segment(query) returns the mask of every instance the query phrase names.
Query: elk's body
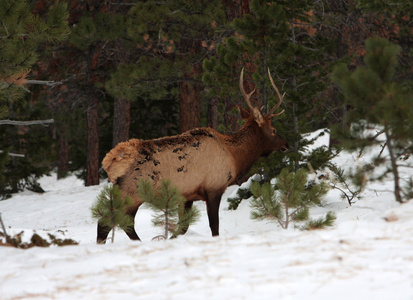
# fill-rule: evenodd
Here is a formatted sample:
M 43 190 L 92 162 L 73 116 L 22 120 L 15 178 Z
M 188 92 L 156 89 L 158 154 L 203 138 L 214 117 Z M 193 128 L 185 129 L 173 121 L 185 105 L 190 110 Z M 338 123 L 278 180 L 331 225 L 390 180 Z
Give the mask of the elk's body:
M 271 122 L 274 110 L 280 105 L 282 98 L 274 84 L 273 85 L 281 99 L 268 115 L 262 115 L 259 109 L 251 105 L 249 99 L 252 93 L 248 95 L 244 92 L 241 73 L 240 83 L 241 89 L 251 111 L 240 109 L 242 118 L 246 121 L 243 127 L 236 133 L 229 135 L 222 134 L 210 128 L 197 128 L 179 135 L 146 141 L 134 139 L 119 144 L 107 154 L 102 163 L 110 181 L 114 184 L 118 184 L 124 198 L 127 194 L 133 199 L 133 204 L 126 213 L 134 217 L 142 202 L 137 195 L 137 184 L 140 179 L 145 178 L 153 180 L 155 185 L 161 179 L 170 179 L 179 189 L 182 194 L 187 200 L 186 207 L 190 208 L 194 200 L 206 200 L 209 222 L 212 235 L 219 235 L 219 224 L 218 213 L 221 197 L 225 190 L 229 185 L 247 172 L 259 156 L 266 156 L 277 150 L 284 151 L 288 150 L 288 145 L 277 133 Z M 110 229 L 98 224 L 98 244 L 105 241 Z M 131 239 L 139 239 L 133 225 L 125 231 Z

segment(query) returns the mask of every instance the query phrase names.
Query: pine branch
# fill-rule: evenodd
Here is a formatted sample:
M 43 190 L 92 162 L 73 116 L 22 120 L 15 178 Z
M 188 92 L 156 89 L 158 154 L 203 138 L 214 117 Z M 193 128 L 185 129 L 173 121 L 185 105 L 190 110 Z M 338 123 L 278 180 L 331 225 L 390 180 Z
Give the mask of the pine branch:
M 20 157 L 24 158 L 26 156 L 23 154 L 9 153 L 8 154 L 9 156 L 14 157 Z M 4 153 L 4 151 L 2 150 L 0 150 L 0 153 Z
M 29 84 L 44 85 L 52 87 L 59 85 L 60 85 L 64 82 L 60 81 L 56 81 L 58 82 L 52 81 L 36 80 L 28 80 L 27 79 L 26 84 Z
M 40 120 L 24 121 L 6 120 L 0 120 L 0 125 L 8 125 L 21 126 L 38 125 L 42 125 L 49 124 L 54 122 L 54 119 L 48 119 L 46 120 Z
M 7 237 L 7 234 L 6 229 L 1 216 L 1 212 L 0 215 L 0 221 L 4 235 L 5 236 Z

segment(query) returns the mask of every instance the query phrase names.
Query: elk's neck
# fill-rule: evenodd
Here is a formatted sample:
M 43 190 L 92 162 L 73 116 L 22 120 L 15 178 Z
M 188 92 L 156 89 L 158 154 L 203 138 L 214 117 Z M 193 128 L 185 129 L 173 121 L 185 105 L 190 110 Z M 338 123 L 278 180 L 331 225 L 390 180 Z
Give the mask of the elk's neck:
M 229 150 L 233 155 L 237 168 L 238 177 L 248 172 L 253 164 L 263 152 L 263 141 L 261 132 L 257 124 L 254 122 L 255 124 L 244 125 L 239 131 L 233 134 L 228 135 L 226 139 L 226 144 Z

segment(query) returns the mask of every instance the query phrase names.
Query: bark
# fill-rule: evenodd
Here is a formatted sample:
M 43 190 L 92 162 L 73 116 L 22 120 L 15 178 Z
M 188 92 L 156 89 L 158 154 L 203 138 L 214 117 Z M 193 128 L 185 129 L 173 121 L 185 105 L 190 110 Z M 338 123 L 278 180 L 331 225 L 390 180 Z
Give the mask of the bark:
M 113 135 L 112 146 L 115 147 L 118 143 L 123 142 L 129 140 L 130 118 L 130 101 L 122 98 L 116 98 L 115 101 L 114 110 L 113 131 Z
M 227 132 L 234 132 L 238 131 L 242 126 L 238 123 L 240 119 L 239 114 L 235 114 L 231 113 L 231 112 L 235 106 L 239 105 L 242 107 L 244 104 L 244 100 L 240 98 L 241 99 L 226 99 L 225 106 L 225 110 L 223 118 L 223 123 L 225 127 Z M 232 22 L 235 18 L 242 19 L 243 15 L 251 13 L 249 7 L 251 0 L 224 0 L 222 2 L 225 8 L 226 19 L 228 23 Z M 249 76 L 255 71 L 255 66 L 249 63 L 244 66 L 245 67 L 244 76 L 244 85 L 247 92 L 252 91 L 255 87 L 252 82 L 248 80 Z M 254 98 L 257 97 L 257 91 L 254 95 Z M 239 77 L 239 74 L 236 74 L 237 78 Z
M 330 127 L 338 123 L 343 130 L 346 125 L 344 120 L 346 113 L 346 106 L 340 98 L 340 92 L 337 87 L 333 85 L 329 87 L 329 99 L 331 99 L 332 110 L 332 114 L 330 122 Z M 337 50 L 336 54 L 338 60 L 348 55 L 349 51 L 349 46 L 346 41 L 346 37 L 344 33 L 344 29 L 340 27 L 340 30 L 336 31 L 337 37 Z M 348 4 L 342 1 L 341 0 L 339 4 L 337 0 L 330 0 L 330 5 L 333 7 L 339 7 L 344 17 L 348 16 L 349 12 Z M 340 145 L 340 141 L 333 135 L 335 134 L 330 134 L 329 147 L 337 146 Z
M 235 105 L 237 105 L 238 104 L 234 103 L 235 101 L 228 100 L 225 104 L 224 120 L 223 121 L 226 131 L 231 133 L 236 132 L 241 128 L 241 125 L 237 123 L 240 119 L 239 113 L 235 114 L 231 113 Z M 242 108 L 243 103 L 241 102 L 240 104 Z
M 207 122 L 207 126 L 216 130 L 218 130 L 219 121 L 218 110 L 218 106 L 215 99 L 210 99 L 210 101 L 208 103 Z
M 390 159 L 392 167 L 392 171 L 394 178 L 394 194 L 397 202 L 402 203 L 403 203 L 403 199 L 401 195 L 402 189 L 401 191 L 400 182 L 400 178 L 398 170 L 397 159 L 397 158 L 394 152 L 393 143 L 390 131 L 387 125 L 385 125 L 385 133 L 387 142 L 388 152 L 389 150 Z
M 228 22 L 232 22 L 235 18 L 242 18 L 243 15 L 250 12 L 249 5 L 251 1 L 252 0 L 223 0 L 222 2 L 225 8 L 226 18 Z
M 87 110 L 87 170 L 85 186 L 98 185 L 99 183 L 99 141 L 98 118 L 98 101 L 96 97 L 91 101 L 91 104 Z
M 200 127 L 201 123 L 200 104 L 200 96 L 201 88 L 200 84 L 194 83 L 190 83 L 185 81 L 180 84 L 180 92 L 179 96 L 180 106 L 180 131 L 181 133 L 193 128 Z
M 68 167 L 69 157 L 68 152 L 69 154 L 69 148 L 68 141 L 66 136 L 67 135 L 63 133 L 59 135 L 59 139 L 58 144 L 59 142 L 58 149 L 58 169 L 57 173 L 58 179 L 61 179 L 66 177 L 68 173 Z

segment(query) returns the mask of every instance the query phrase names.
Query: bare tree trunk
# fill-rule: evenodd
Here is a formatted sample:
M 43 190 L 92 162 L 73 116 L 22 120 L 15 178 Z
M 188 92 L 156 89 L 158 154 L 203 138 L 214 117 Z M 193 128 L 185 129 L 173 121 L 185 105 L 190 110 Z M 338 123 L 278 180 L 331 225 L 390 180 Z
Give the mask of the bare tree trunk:
M 346 105 L 339 96 L 340 94 L 338 88 L 333 85 L 329 87 L 330 93 L 331 104 L 333 105 L 332 110 L 332 115 L 330 123 L 330 127 L 336 124 L 340 124 L 342 130 L 346 125 L 344 120 L 346 113 Z M 336 55 L 338 59 L 345 57 L 349 52 L 349 45 L 344 34 L 342 30 L 338 30 L 336 34 L 337 34 L 337 50 Z M 348 17 L 348 5 L 345 1 L 341 1 L 338 3 L 334 0 L 330 0 L 331 3 L 328 4 L 334 7 L 340 7 L 343 14 L 345 14 L 344 17 Z M 330 134 L 329 147 L 340 145 L 340 141 L 333 135 L 335 134 Z
M 115 98 L 114 110 L 113 131 L 113 135 L 112 146 L 115 147 L 118 143 L 123 142 L 129 140 L 130 118 L 130 101 L 126 99 L 120 98 Z
M 394 194 L 397 202 L 402 203 L 403 203 L 403 199 L 401 195 L 402 191 L 400 185 L 400 178 L 398 170 L 397 159 L 397 158 L 394 152 L 393 143 L 392 138 L 387 125 L 385 125 L 385 133 L 387 142 L 388 152 L 389 150 L 390 159 L 392 167 L 392 171 L 394 179 Z
M 95 185 L 99 185 L 99 141 L 98 118 L 98 101 L 95 96 L 87 110 L 87 160 L 87 172 L 85 185 L 88 186 Z
M 250 12 L 249 5 L 251 1 L 252 0 L 223 0 L 222 2 L 225 8 L 226 18 L 228 22 L 232 22 L 235 18 L 242 18 L 243 15 Z
M 200 106 L 200 84 L 194 83 L 190 83 L 185 81 L 180 84 L 180 92 L 179 96 L 180 106 L 180 131 L 181 133 L 193 128 L 200 127 L 201 123 Z
M 216 130 L 218 130 L 219 121 L 218 112 L 218 106 L 215 99 L 210 99 L 210 101 L 208 103 L 207 122 L 207 126 Z
M 241 127 L 239 123 L 238 125 L 239 118 L 240 120 L 239 114 L 236 114 L 232 113 L 233 109 L 236 104 L 232 99 L 228 99 L 225 103 L 225 108 L 223 122 L 227 132 L 232 133 L 238 131 Z
M 61 133 L 59 136 L 58 147 L 58 164 L 57 179 L 61 179 L 66 177 L 68 173 L 68 165 L 69 157 L 68 159 L 69 148 L 68 141 L 65 133 Z

